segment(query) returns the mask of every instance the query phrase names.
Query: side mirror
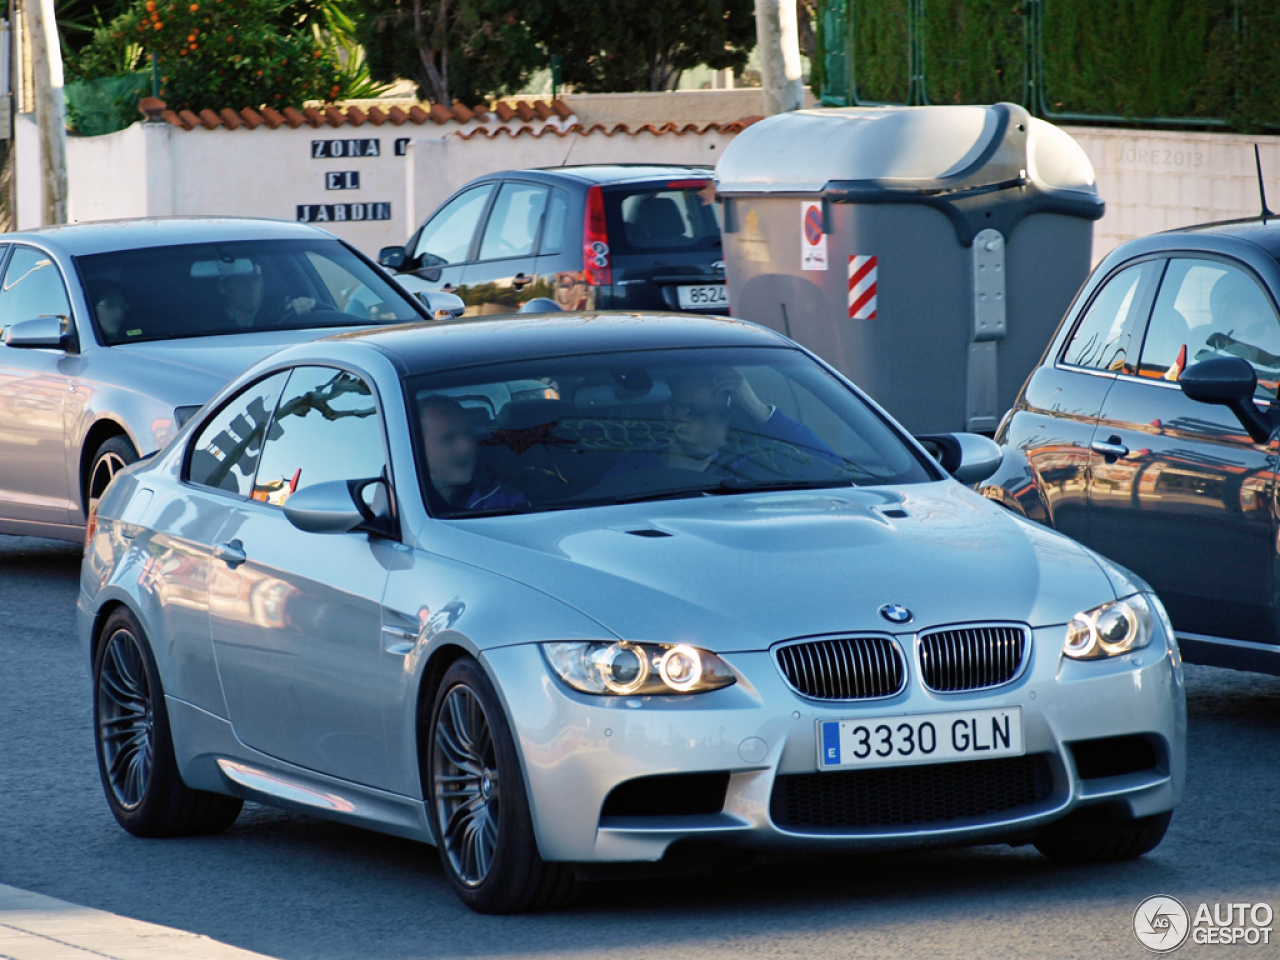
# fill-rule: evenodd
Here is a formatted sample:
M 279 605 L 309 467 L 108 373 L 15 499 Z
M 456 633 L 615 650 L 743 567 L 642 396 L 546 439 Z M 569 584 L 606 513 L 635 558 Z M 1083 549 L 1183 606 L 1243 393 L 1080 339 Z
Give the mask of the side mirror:
M 69 350 L 74 348 L 75 340 L 74 333 L 67 332 L 70 328 L 70 321 L 66 316 L 48 315 L 15 323 L 9 329 L 5 338 L 6 345 L 13 348 L 37 349 L 41 348 Z
M 408 258 L 407 250 L 402 246 L 390 246 L 380 249 L 378 256 L 378 263 L 387 269 L 398 270 L 402 268 Z
M 953 433 L 948 434 L 920 436 L 916 438 L 947 472 L 960 482 L 971 487 L 991 477 L 1001 465 L 1004 451 L 988 437 L 970 433 Z
M 1262 444 L 1268 442 L 1273 429 L 1270 420 L 1259 411 L 1254 401 L 1258 377 L 1252 366 L 1243 359 L 1235 357 L 1216 357 L 1199 362 L 1186 369 L 1178 379 L 1178 384 L 1185 396 L 1198 402 L 1227 406 L 1232 411 L 1255 443 Z
M 283 506 L 284 515 L 298 529 L 311 533 L 347 533 L 361 528 L 377 533 L 386 533 L 392 524 L 386 482 L 379 478 L 362 480 L 324 482 L 305 487 L 288 497 Z
M 465 310 L 465 302 L 455 294 L 442 291 L 419 291 L 417 295 L 427 308 L 432 318 L 437 320 L 461 317 Z

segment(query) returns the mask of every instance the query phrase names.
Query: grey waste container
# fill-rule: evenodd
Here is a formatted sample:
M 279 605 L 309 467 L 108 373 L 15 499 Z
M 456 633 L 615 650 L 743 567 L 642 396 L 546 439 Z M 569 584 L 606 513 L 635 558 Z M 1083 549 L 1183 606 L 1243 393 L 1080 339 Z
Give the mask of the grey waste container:
M 1014 104 L 982 106 L 807 110 L 775 116 L 748 127 L 727 147 L 716 168 L 717 190 L 724 203 L 724 256 L 733 315 L 782 331 L 842 370 L 913 432 L 992 431 L 1045 349 L 1052 332 L 1090 269 L 1093 222 L 1104 214 L 1089 159 L 1070 136 Z

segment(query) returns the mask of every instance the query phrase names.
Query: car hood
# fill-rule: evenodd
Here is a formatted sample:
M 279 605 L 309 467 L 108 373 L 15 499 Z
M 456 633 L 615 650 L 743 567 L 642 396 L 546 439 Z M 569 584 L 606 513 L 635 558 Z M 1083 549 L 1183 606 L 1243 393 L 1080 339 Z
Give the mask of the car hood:
M 900 487 L 749 494 L 433 523 L 424 544 L 539 589 L 590 616 L 614 634 L 627 639 L 691 643 L 722 651 L 758 650 L 786 638 L 850 631 L 908 632 L 942 623 L 1015 620 L 1036 627 L 1066 623 L 1076 612 L 1116 598 L 1109 579 L 1090 551 L 1061 535 L 1017 517 L 952 481 Z M 885 604 L 905 605 L 915 616 L 909 627 L 887 623 L 877 612 Z
M 119 345 L 108 349 L 113 353 L 135 364 L 140 361 L 153 366 L 168 366 L 180 375 L 195 375 L 213 384 L 213 388 L 205 391 L 205 399 L 233 377 L 254 364 L 287 346 L 350 331 L 349 326 L 306 330 L 286 330 L 265 331 L 226 336 L 214 336 Z

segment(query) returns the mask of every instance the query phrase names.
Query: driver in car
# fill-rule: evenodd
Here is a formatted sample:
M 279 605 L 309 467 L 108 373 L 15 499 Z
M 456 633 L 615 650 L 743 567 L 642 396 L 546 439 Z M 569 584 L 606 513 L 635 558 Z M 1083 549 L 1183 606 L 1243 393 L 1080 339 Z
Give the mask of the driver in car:
M 248 329 L 257 325 L 263 302 L 263 282 L 261 266 L 253 262 L 251 270 L 223 274 L 219 280 L 219 290 L 225 313 L 237 327 Z M 295 297 L 287 300 L 284 306 L 284 314 L 305 315 L 316 306 L 316 301 L 308 297 Z M 261 319 L 275 322 L 281 318 L 268 316 Z
M 735 476 L 759 462 L 767 454 L 762 450 L 739 452 L 725 449 L 734 412 L 739 410 L 750 424 L 747 433 L 783 443 L 837 466 L 843 462 L 813 431 L 760 400 L 742 373 L 732 368 L 687 371 L 671 379 L 671 400 L 664 407 L 664 417 L 670 432 L 668 444 L 663 451 L 629 451 L 620 455 L 617 463 L 606 475 L 606 479 L 629 471 L 662 467 L 701 472 L 710 470 Z
M 433 501 L 438 498 L 450 512 L 516 508 L 527 505 L 525 494 L 478 472 L 478 443 L 469 418 L 464 408 L 454 399 L 439 394 L 426 397 L 420 407 L 420 419 Z

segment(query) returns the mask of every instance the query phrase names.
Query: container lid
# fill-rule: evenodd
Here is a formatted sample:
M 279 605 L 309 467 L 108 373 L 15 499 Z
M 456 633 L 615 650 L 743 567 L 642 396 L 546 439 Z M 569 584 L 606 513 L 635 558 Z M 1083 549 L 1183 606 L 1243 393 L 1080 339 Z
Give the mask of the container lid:
M 1093 168 L 1082 148 L 1064 130 L 1031 116 L 1017 104 L 1001 103 L 995 105 L 817 109 L 780 114 L 749 126 L 727 146 L 716 167 L 717 190 L 721 196 L 822 195 L 835 202 L 872 203 L 925 202 L 943 209 L 955 220 L 965 211 L 1012 205 L 1009 214 L 1017 218 L 1044 209 L 1088 219 L 1101 218 L 1104 208 L 1097 192 Z M 973 233 L 956 222 L 965 246 Z

